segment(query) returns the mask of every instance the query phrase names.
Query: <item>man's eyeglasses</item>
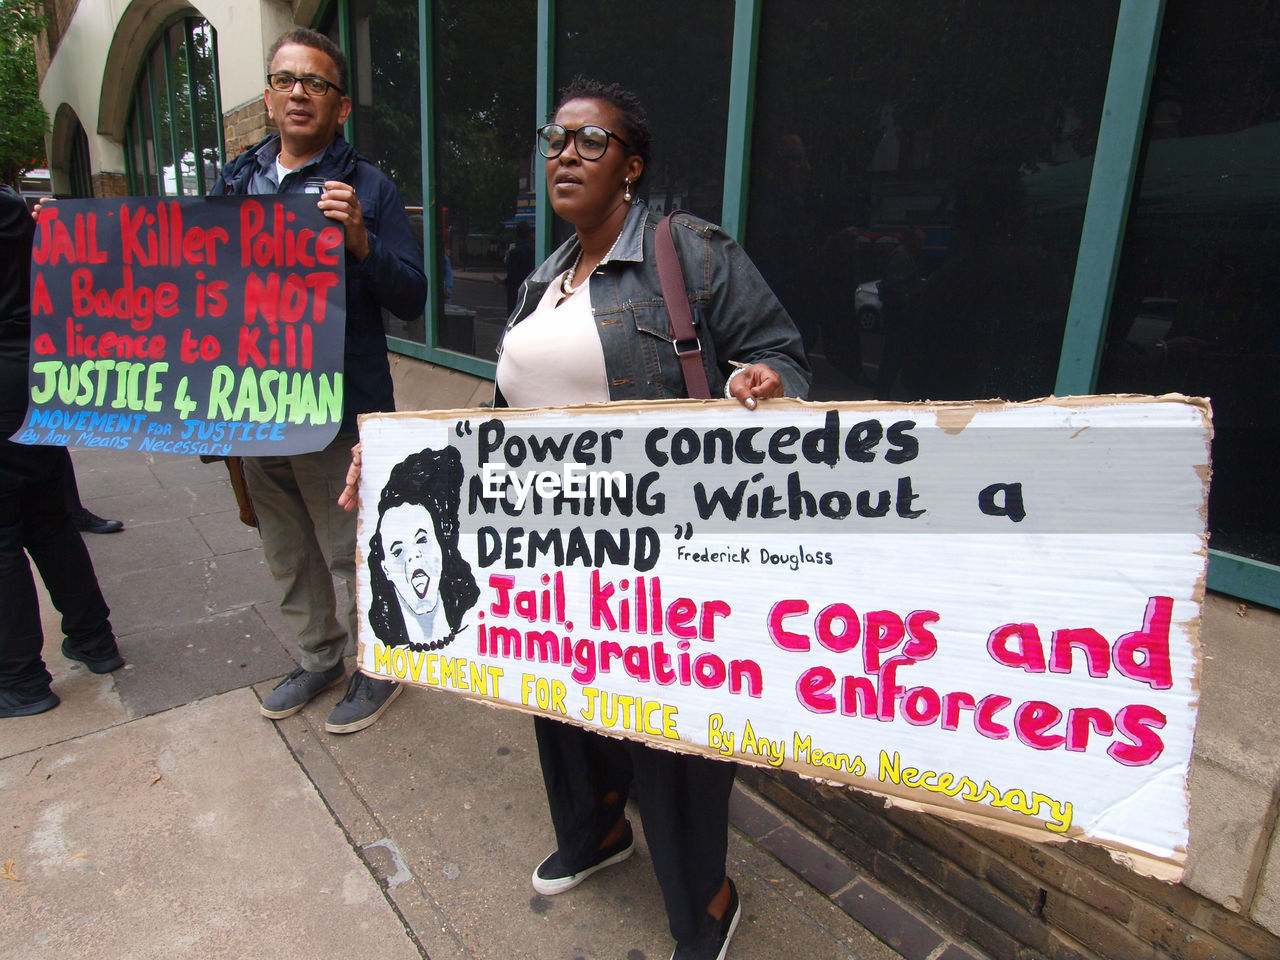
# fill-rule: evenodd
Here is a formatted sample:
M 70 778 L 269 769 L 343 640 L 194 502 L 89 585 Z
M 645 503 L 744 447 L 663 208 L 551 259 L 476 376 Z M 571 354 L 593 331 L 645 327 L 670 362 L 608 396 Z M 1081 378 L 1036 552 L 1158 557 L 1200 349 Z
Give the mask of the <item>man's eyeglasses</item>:
M 297 83 L 301 83 L 304 91 L 309 97 L 324 97 L 331 87 L 341 95 L 345 95 L 345 91 L 336 84 L 318 76 L 304 76 L 298 77 L 286 72 L 270 73 L 266 78 L 269 86 L 276 92 L 291 93 Z
M 584 160 L 599 160 L 606 152 L 611 138 L 617 141 L 624 149 L 628 146 L 623 139 L 612 132 L 600 126 L 590 125 L 571 130 L 558 123 L 548 123 L 537 130 L 537 147 L 540 154 L 547 159 L 552 159 L 560 155 L 568 144 L 571 134 L 578 156 Z

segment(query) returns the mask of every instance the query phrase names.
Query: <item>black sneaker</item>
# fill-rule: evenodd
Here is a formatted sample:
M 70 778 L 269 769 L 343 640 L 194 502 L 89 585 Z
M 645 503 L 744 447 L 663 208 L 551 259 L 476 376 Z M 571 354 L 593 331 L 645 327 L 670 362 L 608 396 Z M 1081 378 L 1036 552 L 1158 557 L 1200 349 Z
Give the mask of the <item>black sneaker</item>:
M 596 860 L 575 873 L 568 873 L 562 865 L 559 850 L 555 851 L 540 863 L 532 877 L 532 885 L 537 892 L 545 896 L 552 896 L 566 891 L 576 886 L 596 872 L 607 867 L 625 860 L 633 854 L 635 848 L 633 832 L 630 823 L 626 820 L 623 835 L 619 840 L 598 852 Z
M 281 681 L 263 701 L 260 708 L 262 715 L 274 720 L 288 717 L 298 712 L 316 695 L 341 683 L 346 671 L 341 660 L 327 671 L 313 672 L 300 667 L 291 672 L 285 679 Z
M 343 734 L 356 732 L 373 724 L 378 718 L 402 692 L 402 686 L 394 680 L 371 677 L 358 671 L 351 676 L 346 693 L 327 718 L 325 728 L 329 733 Z
M 72 522 L 76 529 L 82 533 L 108 534 L 121 531 L 124 527 L 123 521 L 115 519 L 107 519 L 100 517 L 82 507 L 72 512 Z
M 741 906 L 735 884 L 729 879 L 730 899 L 722 917 L 718 920 L 708 914 L 703 917 L 701 926 L 695 938 L 690 941 L 678 943 L 670 960 L 723 960 L 727 955 L 729 943 L 739 921 L 741 913 Z
M 14 691 L 0 690 L 0 718 L 8 718 L 30 716 L 45 712 L 54 708 L 60 703 L 59 697 L 49 689 L 40 693 L 28 695 L 20 694 Z
M 106 649 L 92 652 L 80 651 L 71 647 L 69 640 L 64 639 L 61 646 L 61 651 L 64 657 L 85 664 L 92 673 L 99 674 L 109 673 L 123 666 L 125 662 L 119 653 L 113 641 Z

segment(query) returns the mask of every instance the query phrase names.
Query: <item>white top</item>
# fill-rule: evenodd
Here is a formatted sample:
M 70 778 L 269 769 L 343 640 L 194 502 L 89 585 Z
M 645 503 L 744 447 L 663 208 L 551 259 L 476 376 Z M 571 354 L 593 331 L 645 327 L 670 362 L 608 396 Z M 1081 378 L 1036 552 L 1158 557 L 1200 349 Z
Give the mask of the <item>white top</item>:
M 561 300 L 563 273 L 550 284 L 535 310 L 505 335 L 496 371 L 497 385 L 511 407 L 536 407 L 608 401 L 609 397 L 603 350 L 590 305 L 589 278 L 571 295 Z

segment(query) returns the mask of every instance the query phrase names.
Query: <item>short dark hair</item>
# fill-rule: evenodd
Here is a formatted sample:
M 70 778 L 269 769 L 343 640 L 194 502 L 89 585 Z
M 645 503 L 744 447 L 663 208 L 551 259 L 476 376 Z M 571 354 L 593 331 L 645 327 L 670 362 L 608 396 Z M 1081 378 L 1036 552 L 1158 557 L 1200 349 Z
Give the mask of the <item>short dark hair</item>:
M 607 102 L 614 106 L 622 116 L 623 128 L 620 134 L 626 142 L 630 155 L 639 156 L 644 161 L 645 170 L 637 180 L 637 185 L 643 180 L 649 164 L 652 140 L 646 113 L 635 94 L 616 83 L 605 84 L 582 75 L 577 75 L 560 91 L 559 100 L 552 115 L 572 99 L 593 99 Z
M 338 72 L 338 86 L 346 94 L 350 94 L 348 67 L 345 55 L 339 46 L 325 34 L 308 28 L 295 28 L 280 36 L 270 48 L 267 58 L 267 68 L 268 72 L 278 50 L 286 45 L 300 45 L 310 47 L 327 55 L 333 62 Z

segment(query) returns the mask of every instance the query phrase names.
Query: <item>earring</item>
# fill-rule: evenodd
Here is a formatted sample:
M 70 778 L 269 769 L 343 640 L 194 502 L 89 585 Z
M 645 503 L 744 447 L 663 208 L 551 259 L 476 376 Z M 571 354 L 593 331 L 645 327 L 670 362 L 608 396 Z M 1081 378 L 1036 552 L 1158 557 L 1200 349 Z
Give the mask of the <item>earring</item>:
M 626 187 L 624 195 L 624 200 L 629 203 L 632 199 L 631 188 L 631 182 L 630 178 L 626 178 L 625 181 Z

